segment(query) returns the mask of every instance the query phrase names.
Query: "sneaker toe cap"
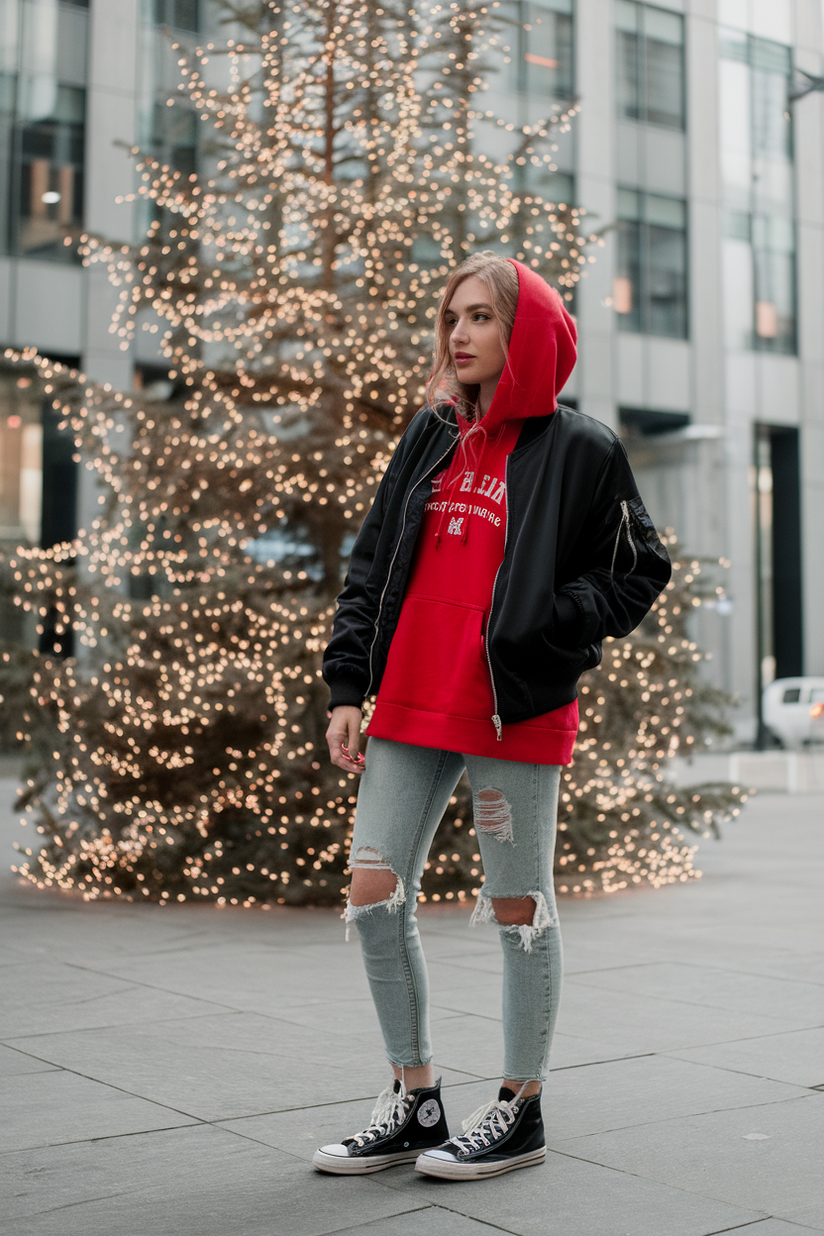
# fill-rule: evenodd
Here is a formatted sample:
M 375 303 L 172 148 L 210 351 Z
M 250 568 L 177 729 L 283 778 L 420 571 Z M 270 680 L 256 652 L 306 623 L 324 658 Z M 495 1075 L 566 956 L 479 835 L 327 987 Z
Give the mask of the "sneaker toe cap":
M 342 1144 L 329 1144 L 320 1148 L 319 1153 L 335 1157 L 348 1158 L 349 1154 L 348 1148 Z
M 454 1162 L 457 1156 L 453 1151 L 440 1148 L 434 1148 L 424 1152 L 419 1158 L 436 1159 L 444 1161 Z

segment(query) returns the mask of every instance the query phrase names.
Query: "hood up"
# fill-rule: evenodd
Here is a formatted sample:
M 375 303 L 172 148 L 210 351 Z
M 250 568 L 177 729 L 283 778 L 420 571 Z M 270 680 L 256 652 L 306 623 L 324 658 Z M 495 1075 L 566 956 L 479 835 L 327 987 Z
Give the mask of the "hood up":
M 508 420 L 547 415 L 555 410 L 558 394 L 564 387 L 575 365 L 577 333 L 574 321 L 564 305 L 560 294 L 549 286 L 544 279 L 518 261 L 509 258 L 520 280 L 516 315 L 508 350 L 508 361 L 499 380 L 491 406 L 481 422 L 487 433 Z
M 454 486 L 467 468 L 482 473 L 485 452 L 499 441 L 507 426 L 530 417 L 544 416 L 554 411 L 557 404 L 557 395 L 563 388 L 575 364 L 577 332 L 573 319 L 564 306 L 561 296 L 538 275 L 517 260 L 509 259 L 518 273 L 519 287 L 516 315 L 508 350 L 508 359 L 497 385 L 491 406 L 480 421 L 467 421 L 459 414 L 457 419 L 461 440 L 458 453 L 449 470 L 450 478 L 446 487 Z M 446 503 L 435 535 L 436 545 L 440 545 L 447 516 Z M 468 538 L 470 521 L 466 520 L 461 540 L 464 545 Z

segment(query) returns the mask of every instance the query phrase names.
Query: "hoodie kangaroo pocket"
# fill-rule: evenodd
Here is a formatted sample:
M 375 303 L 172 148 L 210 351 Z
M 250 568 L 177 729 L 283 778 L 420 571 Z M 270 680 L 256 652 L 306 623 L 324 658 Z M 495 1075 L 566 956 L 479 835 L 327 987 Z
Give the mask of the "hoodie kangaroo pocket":
M 464 605 L 415 595 L 405 599 L 396 631 L 393 637 L 379 694 L 385 702 L 443 715 L 488 718 L 493 710 L 493 699 L 483 640 L 484 610 L 480 607 Z

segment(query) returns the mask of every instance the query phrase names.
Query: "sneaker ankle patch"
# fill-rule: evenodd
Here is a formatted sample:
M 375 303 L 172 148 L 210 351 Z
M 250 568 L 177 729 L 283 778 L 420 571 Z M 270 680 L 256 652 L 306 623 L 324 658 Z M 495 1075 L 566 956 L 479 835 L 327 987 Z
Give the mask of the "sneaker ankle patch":
M 441 1109 L 439 1104 L 435 1099 L 430 1099 L 422 1103 L 417 1112 L 417 1119 L 420 1125 L 426 1128 L 434 1127 L 438 1123 L 441 1118 Z

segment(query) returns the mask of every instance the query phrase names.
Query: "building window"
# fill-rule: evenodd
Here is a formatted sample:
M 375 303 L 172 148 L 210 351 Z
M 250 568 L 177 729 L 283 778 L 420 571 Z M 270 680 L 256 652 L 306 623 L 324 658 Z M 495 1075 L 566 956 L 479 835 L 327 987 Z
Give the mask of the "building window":
M 616 0 L 618 113 L 621 117 L 682 130 L 685 126 L 684 68 L 684 23 L 682 15 L 630 0 Z
M 626 439 L 646 438 L 675 432 L 686 428 L 690 423 L 690 414 L 641 408 L 620 407 L 618 411 L 621 436 Z
M 199 131 L 197 113 L 191 108 L 180 102 L 170 109 L 163 100 L 157 100 L 154 105 L 151 147 L 156 156 L 174 170 L 188 175 L 196 172 Z
M 167 26 L 179 30 L 197 33 L 200 29 L 200 16 L 201 0 L 153 0 L 155 24 Z
M 76 259 L 76 243 L 83 229 L 85 128 L 88 31 L 87 3 L 6 3 L 7 21 L 0 20 L 0 131 L 0 246 L 14 255 L 68 262 Z
M 46 76 L 20 79 L 16 131 L 13 144 L 12 203 L 12 251 L 22 256 L 62 260 L 74 257 L 76 243 L 82 230 L 86 91 L 80 87 L 61 84 Z
M 725 272 L 725 314 L 726 342 L 730 347 L 793 354 L 796 349 L 796 275 L 793 172 L 793 133 L 787 102 L 788 86 L 793 73 L 790 48 L 737 31 L 723 30 L 721 36 L 720 86 L 721 160 L 725 203 L 723 257 Z
M 572 0 L 517 0 L 501 5 L 501 17 L 513 29 L 511 55 L 511 84 L 513 89 L 531 97 L 569 99 L 573 93 L 573 31 Z
M 687 338 L 687 267 L 686 204 L 683 200 L 626 189 L 618 189 L 618 237 L 616 274 L 613 285 L 613 307 L 618 315 L 618 326 L 622 330 L 675 338 Z

